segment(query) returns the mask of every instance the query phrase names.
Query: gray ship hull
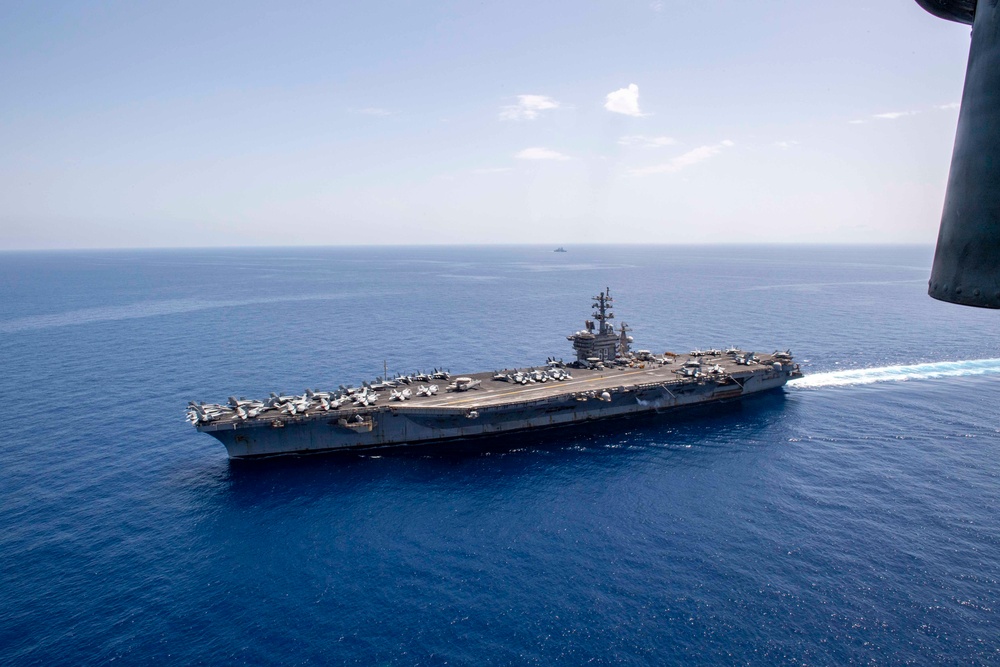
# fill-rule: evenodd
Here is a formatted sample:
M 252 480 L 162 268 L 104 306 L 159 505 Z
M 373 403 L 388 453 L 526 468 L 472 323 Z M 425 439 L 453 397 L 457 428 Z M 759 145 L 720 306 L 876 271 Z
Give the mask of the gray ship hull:
M 685 407 L 729 401 L 783 387 L 789 379 L 802 376 L 796 365 L 768 363 L 727 369 L 727 374 L 716 377 L 678 377 L 676 367 L 669 369 L 663 367 L 601 371 L 575 371 L 573 380 L 540 386 L 514 387 L 502 382 L 491 382 L 488 374 L 472 377 L 483 378 L 482 388 L 415 401 L 268 419 L 238 420 L 198 425 L 199 430 L 210 434 L 224 444 L 231 459 L 239 459 L 279 455 L 421 445 L 517 433 L 544 428 L 559 427 L 624 416 L 667 411 Z

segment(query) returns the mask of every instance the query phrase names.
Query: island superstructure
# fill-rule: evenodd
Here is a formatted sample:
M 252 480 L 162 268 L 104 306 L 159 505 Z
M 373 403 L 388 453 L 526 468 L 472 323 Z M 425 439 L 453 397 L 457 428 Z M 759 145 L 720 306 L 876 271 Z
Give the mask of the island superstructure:
M 654 354 L 647 350 L 632 351 L 631 329 L 624 323 L 615 330 L 609 289 L 593 297 L 593 319 L 585 321 L 584 328 L 568 336 L 577 358 L 568 363 L 552 358 L 537 367 L 454 376 L 442 370 L 365 382 L 359 387 L 341 387 L 333 391 L 306 391 L 303 395 L 285 396 L 274 394 L 263 400 L 230 399 L 226 404 L 189 403 L 188 418 L 199 431 L 210 434 L 224 444 L 230 458 L 238 458 L 418 445 L 509 434 L 645 413 L 670 411 L 687 406 L 735 400 L 751 394 L 778 389 L 803 374 L 789 351 L 761 355 L 736 348 L 696 350 L 686 354 Z

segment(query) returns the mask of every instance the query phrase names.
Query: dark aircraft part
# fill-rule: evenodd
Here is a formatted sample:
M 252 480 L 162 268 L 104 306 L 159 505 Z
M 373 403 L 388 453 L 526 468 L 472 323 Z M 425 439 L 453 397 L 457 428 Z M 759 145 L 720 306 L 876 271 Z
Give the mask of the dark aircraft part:
M 972 26 L 976 11 L 977 0 L 916 0 L 919 5 L 932 14 L 941 18 L 967 24 Z
M 917 0 L 918 4 L 936 16 L 973 25 L 969 59 L 941 224 L 928 292 L 933 298 L 958 304 L 1000 309 L 1000 11 L 995 0 Z

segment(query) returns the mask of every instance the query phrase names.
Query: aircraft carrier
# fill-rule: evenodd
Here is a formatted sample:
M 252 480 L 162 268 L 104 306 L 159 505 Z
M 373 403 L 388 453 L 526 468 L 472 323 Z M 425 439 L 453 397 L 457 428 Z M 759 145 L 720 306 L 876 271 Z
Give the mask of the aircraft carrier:
M 593 320 L 587 320 L 583 329 L 568 336 L 577 358 L 567 363 L 551 358 L 538 367 L 454 376 L 443 369 L 392 378 L 383 377 L 354 388 L 343 386 L 333 391 L 309 391 L 297 396 L 272 395 L 264 401 L 230 398 L 227 404 L 189 403 L 188 418 L 199 431 L 210 434 L 224 444 L 230 458 L 238 459 L 278 455 L 422 445 L 583 423 L 587 421 L 677 409 L 686 406 L 736 400 L 748 395 L 780 388 L 803 374 L 789 351 L 762 355 L 736 348 L 699 350 L 684 354 L 633 351 L 629 327 L 623 322 L 616 330 L 609 289 L 593 297 Z

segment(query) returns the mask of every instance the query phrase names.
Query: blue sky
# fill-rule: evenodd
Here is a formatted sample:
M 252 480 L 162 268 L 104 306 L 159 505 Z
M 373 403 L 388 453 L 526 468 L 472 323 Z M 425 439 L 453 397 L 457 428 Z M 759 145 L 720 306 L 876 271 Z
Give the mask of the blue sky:
M 743 242 L 934 243 L 944 194 L 969 44 L 969 27 L 934 19 L 911 0 L 747 3 L 618 0 L 614 2 L 371 3 L 3 3 L 0 13 L 0 249 L 416 243 Z

